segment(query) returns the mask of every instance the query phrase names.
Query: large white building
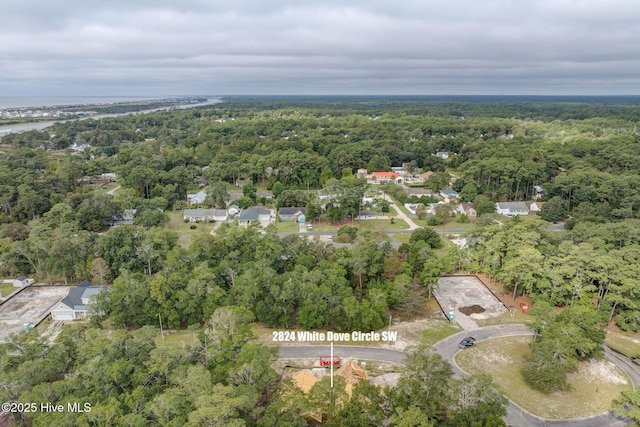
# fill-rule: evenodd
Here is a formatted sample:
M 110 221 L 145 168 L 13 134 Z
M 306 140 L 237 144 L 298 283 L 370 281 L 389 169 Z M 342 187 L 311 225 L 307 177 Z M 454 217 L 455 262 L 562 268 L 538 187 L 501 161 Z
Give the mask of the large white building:
M 496 203 L 496 212 L 505 216 L 510 217 L 520 215 L 529 215 L 529 210 L 524 202 L 502 202 L 500 203 Z

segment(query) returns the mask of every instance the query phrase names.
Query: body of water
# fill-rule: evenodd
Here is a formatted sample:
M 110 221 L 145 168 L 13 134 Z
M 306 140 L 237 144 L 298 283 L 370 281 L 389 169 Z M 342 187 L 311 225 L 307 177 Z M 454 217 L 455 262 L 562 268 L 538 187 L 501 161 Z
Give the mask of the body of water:
M 156 97 L 150 96 L 143 97 L 129 96 L 125 97 L 109 96 L 78 96 L 74 97 L 70 96 L 47 97 L 27 96 L 18 96 L 14 97 L 8 96 L 0 96 L 0 109 L 23 108 L 32 108 L 77 105 L 91 105 L 108 104 L 137 101 L 154 100 L 173 98 L 172 96 L 160 96 Z

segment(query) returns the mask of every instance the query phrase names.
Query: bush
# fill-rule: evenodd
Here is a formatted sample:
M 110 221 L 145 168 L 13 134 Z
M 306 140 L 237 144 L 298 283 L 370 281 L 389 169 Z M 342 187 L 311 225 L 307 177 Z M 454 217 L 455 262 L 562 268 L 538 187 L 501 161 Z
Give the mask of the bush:
M 353 241 L 357 237 L 358 229 L 352 226 L 343 226 L 338 230 L 337 234 L 338 236 L 336 241 L 343 243 L 347 243 Z
M 191 224 L 190 227 L 190 229 L 197 229 L 197 225 L 195 224 Z
M 427 225 L 434 227 L 445 223 L 447 221 L 443 219 L 435 216 L 432 216 L 427 219 Z
M 626 332 L 637 332 L 640 328 L 640 313 L 634 310 L 629 310 L 619 313 L 616 317 L 616 323 L 620 328 L 622 330 Z
M 469 219 L 467 215 L 463 214 L 460 214 L 457 219 L 457 223 L 469 223 Z
M 433 249 L 441 248 L 444 245 L 440 237 L 434 229 L 428 228 L 419 228 L 412 232 L 410 239 L 410 244 L 418 241 L 422 241 L 426 243 Z

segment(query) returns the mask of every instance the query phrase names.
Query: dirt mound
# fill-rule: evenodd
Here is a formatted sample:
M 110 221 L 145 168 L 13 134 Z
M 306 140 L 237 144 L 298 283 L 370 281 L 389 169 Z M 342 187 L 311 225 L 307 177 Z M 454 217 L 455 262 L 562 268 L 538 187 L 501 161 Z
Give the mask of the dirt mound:
M 477 304 L 466 307 L 459 308 L 459 311 L 466 315 L 481 313 L 485 312 L 485 309 L 479 305 L 478 306 Z

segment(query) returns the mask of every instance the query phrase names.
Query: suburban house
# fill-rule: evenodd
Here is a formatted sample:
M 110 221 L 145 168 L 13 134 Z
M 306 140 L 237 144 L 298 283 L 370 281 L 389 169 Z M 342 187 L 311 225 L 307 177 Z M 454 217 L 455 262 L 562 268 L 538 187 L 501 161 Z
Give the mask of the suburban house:
M 183 212 L 183 219 L 188 222 L 204 222 L 208 221 L 225 222 L 229 219 L 229 214 L 227 210 L 215 209 L 205 209 L 201 208 L 199 209 L 185 209 Z
M 234 204 L 230 206 L 229 206 L 227 210 L 228 214 L 230 219 L 233 219 L 240 211 L 240 207 Z
M 496 203 L 496 212 L 505 216 L 510 217 L 518 215 L 529 215 L 529 210 L 524 202 L 502 202 L 500 203 Z
M 441 190 L 440 191 L 440 195 L 445 199 L 449 201 L 450 201 L 459 197 L 459 193 L 449 188 L 445 188 Z
M 372 220 L 377 219 L 377 214 L 376 212 L 368 211 L 363 211 L 354 219 L 359 220 Z
M 424 188 L 405 188 L 407 195 L 412 196 L 414 195 L 419 197 L 424 196 L 434 196 L 435 194 L 432 190 Z
M 364 204 L 368 203 L 373 204 L 375 200 L 376 199 L 372 196 L 367 195 L 369 194 L 365 194 L 362 199 L 362 203 Z
M 535 201 L 528 204 L 527 203 L 529 211 L 529 212 L 536 213 L 541 211 L 542 205 L 546 202 L 539 202 Z
M 449 158 L 449 154 L 448 152 L 440 151 L 436 153 L 435 156 L 440 158 L 444 160 L 447 160 Z
M 391 171 L 392 172 L 374 172 L 369 176 L 368 182 L 372 184 L 376 184 L 393 183 L 400 184 L 404 183 L 404 178 L 399 174 L 395 172 Z
M 456 211 L 458 214 L 462 214 L 467 216 L 468 218 L 473 219 L 477 218 L 477 212 L 475 209 L 475 205 L 472 203 L 461 203 L 456 207 Z
M 265 191 L 257 191 L 256 194 L 257 197 L 261 197 L 269 199 L 273 199 L 274 196 L 273 195 L 272 191 L 267 190 Z
M 112 226 L 115 227 L 121 225 L 130 225 L 134 223 L 135 214 L 137 213 L 137 209 L 126 209 L 122 211 L 122 214 L 114 215 L 113 220 Z
M 70 289 L 68 295 L 51 310 L 52 320 L 73 320 L 85 318 L 89 314 L 89 310 L 93 297 L 106 289 L 107 288 L 94 286 L 89 282 L 85 280 L 78 286 Z
M 367 169 L 365 168 L 361 168 L 357 170 L 356 175 L 357 178 L 366 178 L 368 173 Z
M 34 279 L 23 277 L 25 276 L 21 276 L 13 280 L 13 286 L 17 288 L 25 287 L 30 285 L 34 283 Z
M 279 209 L 278 214 L 281 221 L 290 221 L 301 222 L 301 223 L 305 222 L 305 217 L 306 207 L 283 207 Z
M 206 193 L 203 191 L 199 191 L 198 193 L 192 194 L 187 194 L 187 201 L 191 204 L 197 204 L 202 203 L 205 201 L 206 197 Z
M 444 202 L 440 201 L 440 202 L 428 204 L 424 205 L 425 206 L 426 210 L 426 214 L 429 216 L 431 215 L 435 215 L 435 207 L 440 204 L 444 204 Z M 421 202 L 417 204 L 404 204 L 404 206 L 412 215 L 416 215 L 416 210 L 419 205 L 423 205 Z
M 391 167 L 391 170 L 396 173 L 403 176 L 407 174 L 408 173 L 405 169 L 404 167 Z
M 266 226 L 271 222 L 271 212 L 269 209 L 256 207 L 251 207 L 241 211 L 238 218 L 238 224 L 241 226 L 248 226 L 251 222 L 255 221 L 259 221 L 261 225 Z
M 434 175 L 434 172 L 432 171 L 426 171 L 428 172 L 424 172 L 419 175 L 418 174 L 419 179 L 423 182 L 427 181 L 430 177 Z
M 74 142 L 71 146 L 67 147 L 70 149 L 77 152 L 83 152 L 87 149 L 91 147 L 90 146 L 87 142 Z

